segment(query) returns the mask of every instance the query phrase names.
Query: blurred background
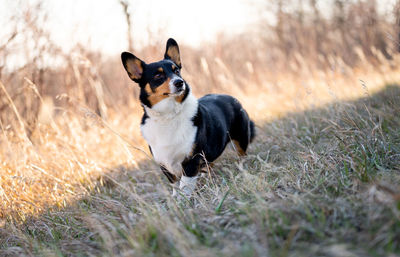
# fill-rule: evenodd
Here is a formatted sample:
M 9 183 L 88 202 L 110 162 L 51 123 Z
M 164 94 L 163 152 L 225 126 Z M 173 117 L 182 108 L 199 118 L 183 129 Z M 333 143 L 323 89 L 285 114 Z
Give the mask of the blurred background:
M 192 86 L 198 96 L 210 92 L 225 92 L 249 96 L 253 93 L 258 96 L 261 91 L 270 95 L 279 90 L 290 90 L 282 85 L 289 77 L 309 93 L 313 86 L 307 81 L 311 78 L 326 80 L 325 76 L 335 74 L 354 77 L 354 69 L 361 68 L 377 70 L 384 64 L 393 69 L 399 64 L 395 61 L 400 48 L 399 2 L 394 0 L 357 0 L 352 1 L 332 0 L 327 1 L 317 0 L 279 0 L 263 1 L 259 0 L 213 1 L 192 2 L 175 0 L 167 1 L 132 1 L 124 0 L 97 1 L 3 0 L 0 5 L 0 80 L 14 103 L 30 134 L 35 128 L 43 103 L 55 106 L 69 107 L 67 99 L 72 99 L 87 106 L 103 117 L 111 110 L 121 110 L 121 106 L 131 106 L 137 97 L 138 90 L 128 78 L 121 66 L 119 56 L 122 51 L 130 50 L 147 62 L 161 59 L 167 38 L 172 37 L 180 43 L 184 69 L 183 75 Z M 2 90 L 0 97 L 0 109 L 4 127 L 13 123 L 8 114 L 11 107 Z M 37 94 L 31 90 L 33 84 L 37 89 Z M 44 101 L 36 101 L 39 94 Z

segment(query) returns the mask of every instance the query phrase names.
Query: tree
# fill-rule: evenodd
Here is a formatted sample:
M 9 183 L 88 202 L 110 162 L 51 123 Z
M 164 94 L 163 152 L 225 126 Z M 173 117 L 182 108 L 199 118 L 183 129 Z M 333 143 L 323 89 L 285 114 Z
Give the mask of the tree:
M 132 23 L 131 16 L 128 9 L 129 9 L 129 5 L 128 0 L 120 0 L 119 2 L 121 5 L 126 18 L 127 26 L 128 47 L 129 52 L 133 52 L 133 42 L 131 30 L 132 28 Z

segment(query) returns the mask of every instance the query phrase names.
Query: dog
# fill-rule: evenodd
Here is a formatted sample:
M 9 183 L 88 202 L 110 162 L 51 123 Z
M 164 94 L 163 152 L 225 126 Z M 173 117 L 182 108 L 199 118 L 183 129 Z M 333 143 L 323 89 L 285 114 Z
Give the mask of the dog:
M 140 86 L 140 99 L 144 112 L 140 126 L 142 135 L 148 144 L 152 155 L 169 181 L 175 185 L 179 182 L 179 191 L 186 197 L 191 197 L 196 185 L 197 179 L 202 167 L 218 158 L 222 153 L 229 142 L 233 142 L 237 151 L 241 155 L 245 155 L 248 146 L 255 136 L 255 126 L 238 100 L 231 96 L 219 94 L 208 94 L 199 99 L 194 96 L 188 83 L 182 78 L 181 73 L 182 66 L 178 44 L 174 39 L 170 38 L 167 42 L 163 60 L 147 64 L 129 52 L 122 52 L 121 59 L 124 67 L 130 78 Z M 177 189 L 173 186 L 173 196 L 178 196 Z

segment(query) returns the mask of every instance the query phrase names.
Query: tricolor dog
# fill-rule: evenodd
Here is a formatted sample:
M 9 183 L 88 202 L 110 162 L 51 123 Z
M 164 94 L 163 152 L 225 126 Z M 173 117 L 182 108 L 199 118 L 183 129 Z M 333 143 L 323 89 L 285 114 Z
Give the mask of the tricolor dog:
M 140 100 L 144 110 L 140 128 L 143 136 L 147 142 L 154 159 L 160 166 L 162 171 L 171 183 L 179 182 L 179 189 L 185 196 L 189 197 L 195 188 L 197 178 L 202 166 L 215 160 L 220 156 L 229 142 L 233 142 L 239 154 L 244 155 L 249 144 L 255 136 L 254 124 L 237 99 L 228 95 L 210 94 L 198 99 L 192 94 L 190 86 L 181 76 L 180 72 L 182 67 L 179 48 L 175 40 L 171 38 L 167 42 L 165 55 L 163 60 L 147 64 L 129 52 L 125 52 L 121 54 L 122 63 L 130 78 L 140 86 Z

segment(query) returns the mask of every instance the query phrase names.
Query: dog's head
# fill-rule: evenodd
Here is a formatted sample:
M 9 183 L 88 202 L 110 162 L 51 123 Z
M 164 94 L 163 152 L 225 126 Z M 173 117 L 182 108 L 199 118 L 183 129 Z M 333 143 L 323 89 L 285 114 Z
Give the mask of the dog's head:
M 163 60 L 156 62 L 147 64 L 129 52 L 123 52 L 121 55 L 122 63 L 130 78 L 140 85 L 140 101 L 146 106 L 151 108 L 166 99 L 173 100 L 179 103 L 183 102 L 188 94 L 190 89 L 187 83 L 182 78 L 180 74 L 181 67 L 180 54 L 178 45 L 174 39 L 170 38 L 167 42 L 166 49 Z

